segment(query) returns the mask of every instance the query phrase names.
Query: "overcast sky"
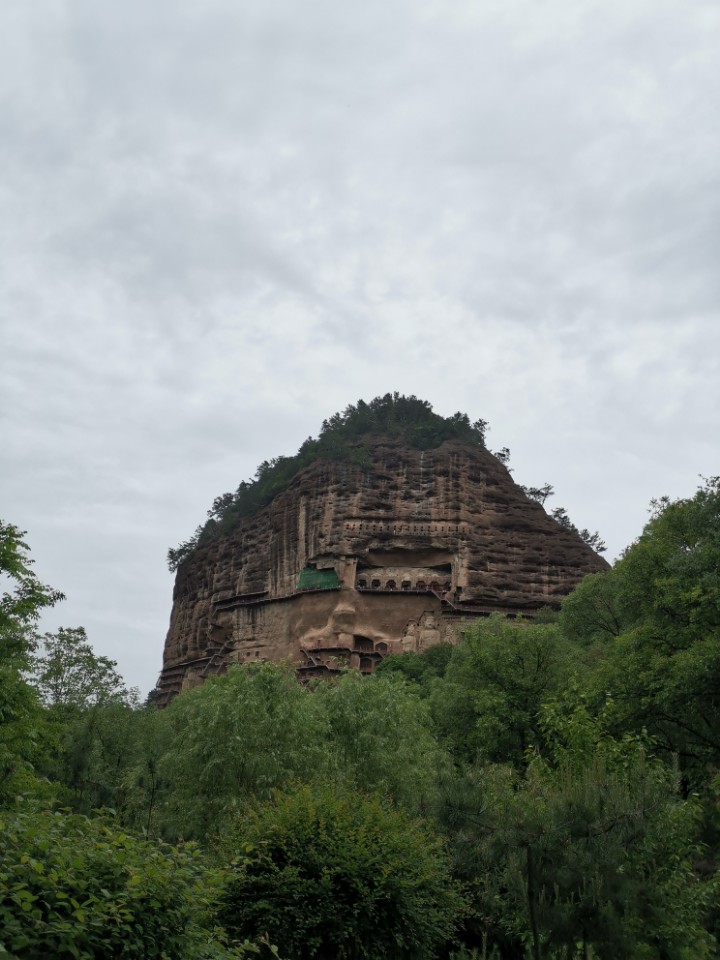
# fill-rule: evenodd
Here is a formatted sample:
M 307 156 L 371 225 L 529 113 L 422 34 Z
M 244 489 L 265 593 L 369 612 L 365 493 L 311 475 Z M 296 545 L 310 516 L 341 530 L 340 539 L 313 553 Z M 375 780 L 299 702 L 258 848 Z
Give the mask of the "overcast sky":
M 264 459 L 293 452 L 331 413 L 393 389 L 429 400 L 443 416 L 459 410 L 490 422 L 489 447 L 510 447 L 515 479 L 529 485 L 551 482 L 575 524 L 602 532 L 611 561 L 641 532 L 652 496 L 692 496 L 702 475 L 720 474 L 720 6 L 716 0 L 368 0 L 362 3 L 277 0 L 3 0 L 0 9 L 0 517 L 26 530 L 39 576 L 69 598 L 43 620 L 43 629 L 84 625 L 97 652 L 115 658 L 127 682 L 148 693 L 160 669 L 173 592 L 165 551 L 192 534 L 216 495 L 235 488 Z

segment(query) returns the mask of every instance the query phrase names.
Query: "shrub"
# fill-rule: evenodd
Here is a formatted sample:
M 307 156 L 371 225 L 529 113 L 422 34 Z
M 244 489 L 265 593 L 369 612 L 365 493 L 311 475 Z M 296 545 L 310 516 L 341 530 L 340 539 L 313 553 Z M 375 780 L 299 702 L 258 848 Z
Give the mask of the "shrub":
M 376 960 L 387 958 L 422 960 L 433 957 L 452 936 L 456 920 L 463 908 L 462 899 L 450 877 L 448 861 L 440 840 L 402 811 L 386 806 L 377 798 L 335 785 L 299 786 L 275 794 L 273 801 L 251 806 L 238 821 L 231 835 L 224 840 L 220 851 L 227 856 L 237 853 L 226 881 L 218 912 L 221 923 L 239 938 L 256 938 L 266 932 L 287 960 Z
M 207 869 L 195 847 L 177 848 L 136 838 L 119 831 L 109 820 L 32 809 L 0 814 L 0 955 L 25 960 L 98 960 L 111 957 L 123 960 L 198 960 L 202 957 L 225 958 L 242 955 L 224 948 L 221 931 L 212 930 L 210 903 L 220 875 Z

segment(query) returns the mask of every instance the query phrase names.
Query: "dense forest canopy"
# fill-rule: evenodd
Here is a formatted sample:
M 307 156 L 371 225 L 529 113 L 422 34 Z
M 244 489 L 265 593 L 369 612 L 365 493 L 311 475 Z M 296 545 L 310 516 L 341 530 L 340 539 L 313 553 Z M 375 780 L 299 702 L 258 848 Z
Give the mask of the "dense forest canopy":
M 241 518 L 252 515 L 270 503 L 276 495 L 287 489 L 293 479 L 301 470 L 320 459 L 354 463 L 362 467 L 370 467 L 369 449 L 362 441 L 368 437 L 382 435 L 401 439 L 410 446 L 419 449 L 433 449 L 448 440 L 459 440 L 484 447 L 488 423 L 483 420 L 471 422 L 467 414 L 459 412 L 446 418 L 433 412 L 431 404 L 414 396 L 407 397 L 395 392 L 374 399 L 368 403 L 362 400 L 325 420 L 317 438 L 308 437 L 294 456 L 281 456 L 259 464 L 254 480 L 242 481 L 234 493 L 226 493 L 216 498 L 204 525 L 199 526 L 191 538 L 168 552 L 168 564 L 173 571 L 191 554 L 198 544 L 229 532 L 236 527 Z
M 161 712 L 126 691 L 112 661 L 94 656 L 81 627 L 38 636 L 39 614 L 62 598 L 35 578 L 23 534 L 0 521 L 0 955 L 17 960 L 123 957 L 127 960 L 235 960 L 260 955 L 291 960 L 666 960 L 711 960 L 718 957 L 720 870 L 720 478 L 712 478 L 689 500 L 658 500 L 643 533 L 611 570 L 587 577 L 565 601 L 559 614 L 548 611 L 529 622 L 495 616 L 474 624 L 454 644 L 388 658 L 367 678 L 355 672 L 303 686 L 288 665 L 246 664 L 181 695 Z

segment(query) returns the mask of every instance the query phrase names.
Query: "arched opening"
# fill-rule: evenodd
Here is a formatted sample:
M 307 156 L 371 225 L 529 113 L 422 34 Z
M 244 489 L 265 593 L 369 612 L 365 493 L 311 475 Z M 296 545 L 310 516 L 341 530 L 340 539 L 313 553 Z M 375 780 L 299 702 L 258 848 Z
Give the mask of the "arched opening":
M 411 588 L 411 582 L 407 580 L 403 580 L 401 584 L 401 589 L 404 590 L 410 590 Z
M 371 639 L 361 635 L 355 635 L 353 639 L 353 647 L 355 651 L 369 652 L 373 652 L 374 648 L 373 642 Z
M 416 585 L 416 589 L 419 590 L 423 591 L 427 589 L 426 584 L 424 580 L 419 580 Z
M 384 642 L 378 642 L 376 646 L 376 652 L 384 655 L 388 653 L 388 644 Z
M 377 579 L 373 579 L 371 583 L 371 588 L 374 589 L 379 589 L 381 585 L 380 581 Z
M 439 586 L 437 581 L 431 581 L 430 585 L 430 589 L 433 591 L 437 592 L 439 590 Z
M 374 663 L 373 659 L 370 657 L 360 657 L 360 671 L 363 673 L 370 673 L 373 671 Z
M 357 581 L 357 588 L 360 589 L 366 589 L 367 587 L 367 580 L 363 578 L 362 578 Z
M 396 584 L 395 580 L 391 579 L 387 581 L 386 588 L 388 590 L 395 590 L 396 588 Z

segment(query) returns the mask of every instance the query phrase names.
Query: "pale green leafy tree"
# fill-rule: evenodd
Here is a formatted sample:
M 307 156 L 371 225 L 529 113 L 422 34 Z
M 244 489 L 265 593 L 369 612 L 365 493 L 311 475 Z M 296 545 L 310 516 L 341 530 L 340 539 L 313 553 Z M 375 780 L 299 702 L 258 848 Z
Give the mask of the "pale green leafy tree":
M 253 796 L 268 798 L 272 790 L 296 778 L 308 780 L 323 770 L 326 759 L 326 722 L 312 693 L 297 682 L 293 671 L 283 665 L 267 664 L 233 668 L 224 676 L 208 680 L 201 686 L 185 693 L 172 702 L 166 710 L 170 742 L 169 748 L 158 764 L 158 774 L 168 786 L 156 811 L 166 834 L 199 837 L 214 833 L 230 813 L 241 808 Z
M 34 680 L 46 705 L 74 710 L 86 710 L 94 706 L 111 703 L 134 703 L 138 700 L 136 692 L 127 690 L 114 660 L 95 653 L 87 638 L 84 628 L 61 628 L 55 633 L 45 633 L 41 638 L 41 654 L 34 659 Z
M 319 684 L 314 695 L 320 701 L 328 726 L 328 758 L 336 775 L 361 788 L 388 796 L 411 810 L 421 811 L 432 789 L 437 769 L 444 761 L 444 757 L 434 737 L 428 707 L 415 688 L 396 673 L 365 677 L 356 672 L 350 672 L 337 681 Z
M 34 766 L 43 751 L 43 718 L 36 692 L 26 681 L 36 643 L 36 627 L 42 611 L 63 599 L 62 594 L 41 583 L 31 569 L 32 562 L 23 532 L 13 525 L 0 520 L 0 806 L 22 793 L 45 791 L 45 785 L 33 774 Z

